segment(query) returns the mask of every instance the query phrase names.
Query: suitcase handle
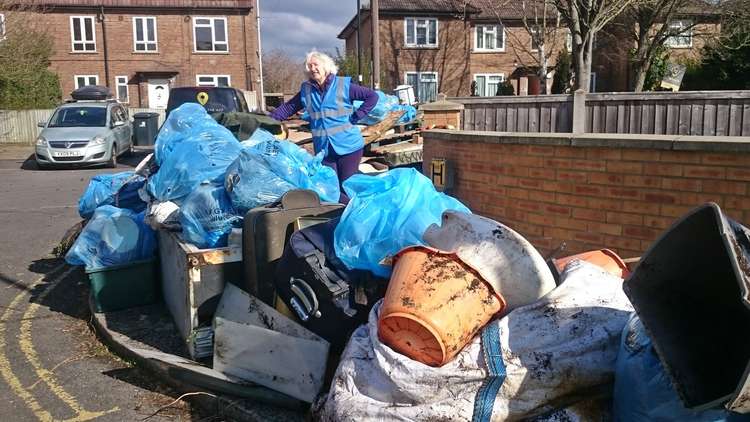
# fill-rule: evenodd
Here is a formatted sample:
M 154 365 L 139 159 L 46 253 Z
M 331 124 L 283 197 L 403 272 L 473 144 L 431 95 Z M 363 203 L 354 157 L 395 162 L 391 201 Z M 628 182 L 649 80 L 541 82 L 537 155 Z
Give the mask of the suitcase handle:
M 301 209 L 315 207 L 319 207 L 321 203 L 318 194 L 314 191 L 306 189 L 295 189 L 287 192 L 277 201 L 273 203 L 270 207 L 278 206 L 280 204 L 282 209 L 286 210 Z
M 303 322 L 307 321 L 312 316 L 316 318 L 320 318 L 321 314 L 319 310 L 319 303 L 312 287 L 303 280 L 295 278 L 290 278 L 290 288 L 293 294 L 293 295 L 290 301 L 291 306 Z M 305 289 L 309 295 L 305 292 L 301 289 Z

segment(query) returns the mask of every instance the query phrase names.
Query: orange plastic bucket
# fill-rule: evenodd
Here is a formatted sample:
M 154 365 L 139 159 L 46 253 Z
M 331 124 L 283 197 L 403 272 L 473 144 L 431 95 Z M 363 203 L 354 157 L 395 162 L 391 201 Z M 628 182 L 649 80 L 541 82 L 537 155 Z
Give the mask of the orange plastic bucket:
M 478 273 L 453 254 L 424 247 L 412 247 L 401 251 L 395 258 L 394 270 L 381 308 L 378 324 L 378 334 L 381 341 L 396 351 L 412 359 L 431 366 L 441 366 L 450 361 L 476 334 L 490 319 L 505 307 L 505 302 Z
M 576 259 L 585 261 L 601 267 L 610 273 L 624 279 L 630 275 L 630 272 L 623 260 L 614 252 L 608 249 L 602 249 L 600 250 L 590 251 L 554 260 L 555 266 L 559 272 L 562 272 L 566 265 L 571 261 Z

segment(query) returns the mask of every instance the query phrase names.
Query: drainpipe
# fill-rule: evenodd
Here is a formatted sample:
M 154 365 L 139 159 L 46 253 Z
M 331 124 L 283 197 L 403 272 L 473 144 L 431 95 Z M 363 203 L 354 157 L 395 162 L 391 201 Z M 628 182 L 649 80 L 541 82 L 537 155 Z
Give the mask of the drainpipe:
M 245 15 L 239 12 L 241 14 L 242 22 L 243 41 L 244 57 L 244 68 L 245 80 L 246 84 L 245 85 L 245 89 L 249 91 L 250 89 L 250 77 L 251 75 L 249 71 L 248 64 L 247 41 L 246 26 L 246 22 Z
M 100 12 L 99 17 L 101 25 L 103 42 L 104 56 L 105 78 L 105 86 L 110 88 L 110 80 L 109 65 L 108 54 L 107 41 L 105 21 L 105 17 L 104 10 L 103 6 L 100 6 Z
M 373 59 L 373 89 L 380 90 L 380 56 L 379 33 L 379 4 L 378 0 L 371 0 L 371 17 L 372 33 L 373 53 L 372 51 Z
M 258 56 L 259 82 L 259 91 L 258 95 L 259 107 L 261 111 L 265 111 L 265 103 L 263 95 L 264 93 L 263 70 L 262 57 L 261 34 L 261 30 L 260 26 L 261 22 L 260 17 L 260 6 L 259 4 L 260 0 L 256 0 L 256 12 L 257 28 Z
M 357 60 L 358 78 L 358 82 L 361 86 L 363 80 L 361 62 L 361 29 L 360 31 L 361 25 L 361 7 L 360 0 L 357 0 L 357 27 L 356 42 Z

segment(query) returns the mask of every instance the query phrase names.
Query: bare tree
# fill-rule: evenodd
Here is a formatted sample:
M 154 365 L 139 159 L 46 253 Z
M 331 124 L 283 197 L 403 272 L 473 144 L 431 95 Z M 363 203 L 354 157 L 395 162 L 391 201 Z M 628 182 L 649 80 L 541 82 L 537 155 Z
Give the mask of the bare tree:
M 264 91 L 271 92 L 290 93 L 298 91 L 301 84 L 304 79 L 303 72 L 303 61 L 291 58 L 285 51 L 275 49 L 264 53 L 262 58 L 264 70 Z
M 573 90 L 581 89 L 585 92 L 589 91 L 594 38 L 598 32 L 630 6 L 644 0 L 551 0 L 554 4 L 562 19 L 571 32 L 572 38 L 572 50 L 574 74 Z

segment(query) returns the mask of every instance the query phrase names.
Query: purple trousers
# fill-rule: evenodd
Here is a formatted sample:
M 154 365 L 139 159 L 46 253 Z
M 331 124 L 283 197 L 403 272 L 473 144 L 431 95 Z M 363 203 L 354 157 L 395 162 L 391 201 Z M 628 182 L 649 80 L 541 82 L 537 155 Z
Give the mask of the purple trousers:
M 343 189 L 343 182 L 357 172 L 359 167 L 360 161 L 363 155 L 363 148 L 357 150 L 351 153 L 342 155 L 337 154 L 331 145 L 329 144 L 326 157 L 323 159 L 322 164 L 332 168 L 337 174 L 339 180 L 341 193 L 340 194 L 339 202 L 345 205 L 349 202 L 350 198 L 345 193 Z

